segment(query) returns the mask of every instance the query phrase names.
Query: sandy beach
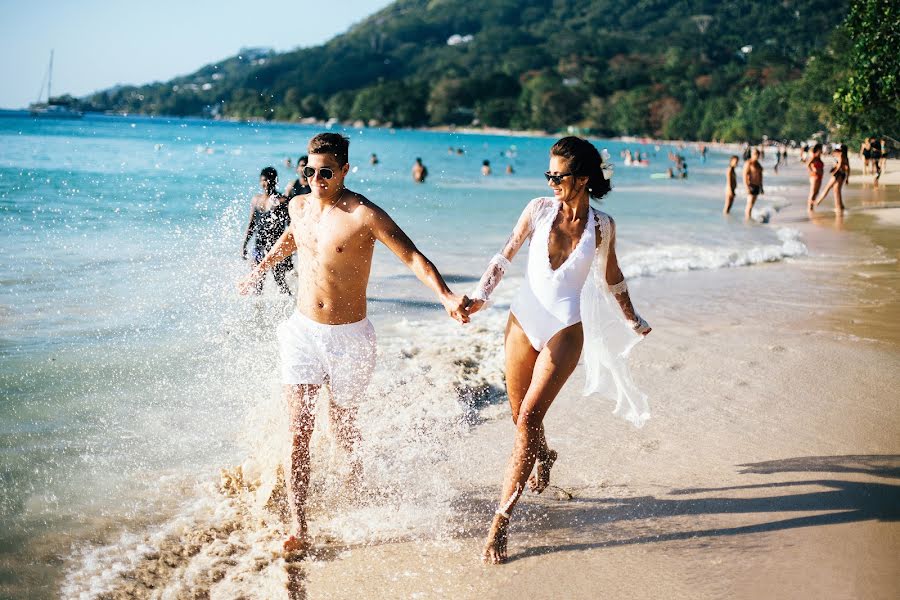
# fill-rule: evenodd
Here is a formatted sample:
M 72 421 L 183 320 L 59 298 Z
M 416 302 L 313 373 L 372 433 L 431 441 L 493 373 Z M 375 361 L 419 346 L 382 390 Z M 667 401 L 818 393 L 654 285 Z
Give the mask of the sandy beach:
M 832 215 L 801 223 L 803 195 L 791 184 L 791 204 L 775 218 L 795 222 L 807 237 L 811 256 L 784 264 L 731 271 L 727 282 L 694 273 L 688 286 L 656 279 L 641 281 L 633 295 L 638 298 L 652 286 L 668 285 L 673 292 L 666 307 L 647 307 L 656 330 L 633 356 L 638 379 L 651 396 L 655 416 L 643 430 L 631 430 L 606 413 L 609 407 L 580 398 L 578 372 L 548 415 L 546 426 L 551 446 L 556 432 L 587 428 L 597 441 L 589 447 L 557 446 L 561 457 L 552 479 L 572 496 L 571 500 L 552 488 L 541 497 L 527 496 L 512 525 L 511 562 L 501 568 L 477 565 L 482 531 L 465 531 L 453 547 L 409 543 L 347 550 L 332 560 L 306 563 L 294 589 L 305 588 L 311 598 L 378 597 L 388 588 L 394 597 L 423 598 L 457 597 L 610 598 L 894 598 L 900 582 L 895 558 L 900 550 L 898 468 L 900 337 L 897 330 L 897 208 L 878 210 L 879 220 L 859 211 L 867 191 L 850 188 L 845 228 L 831 228 Z M 496 439 L 496 453 L 471 463 L 473 482 L 496 480 L 511 443 L 512 425 L 501 422 L 478 433 Z M 496 486 L 478 485 L 475 506 L 488 519 Z M 794 271 L 797 286 L 772 287 L 782 269 Z M 883 259 L 872 259 L 874 243 L 883 244 Z M 797 176 L 793 168 L 790 175 L 770 179 L 769 186 Z M 747 302 L 718 302 L 738 296 Z
M 328 542 L 327 527 L 320 527 L 317 555 L 302 562 L 287 563 L 278 555 L 278 526 L 260 529 L 246 503 L 258 490 L 239 491 L 228 516 L 219 505 L 211 526 L 179 525 L 153 540 L 137 560 L 116 571 L 93 575 L 102 598 L 206 597 L 327 598 L 497 598 L 522 595 L 532 598 L 894 598 L 900 582 L 895 558 L 900 550 L 898 473 L 900 331 L 897 325 L 898 189 L 883 185 L 877 193 L 861 185 L 847 188 L 848 213 L 839 225 L 825 206 L 810 220 L 805 211 L 805 172 L 796 163 L 768 179 L 766 203 L 776 211 L 768 226 L 788 225 L 802 234 L 809 255 L 747 268 L 676 273 L 635 280 L 632 295 L 655 331 L 632 355 L 635 378 L 650 396 L 654 417 L 639 431 L 612 415 L 609 401 L 579 396 L 583 374 L 580 366 L 545 419 L 548 439 L 560 455 L 550 487 L 541 497 L 527 493 L 513 517 L 508 565 L 483 566 L 478 558 L 512 440 L 512 425 L 503 401 L 485 408 L 492 418 L 447 443 L 437 487 L 403 491 L 425 505 L 441 493 L 440 476 L 467 493 L 454 497 L 446 522 L 434 523 L 435 534 L 375 542 Z M 499 356 L 505 306 L 500 304 L 459 334 L 451 325 L 404 324 L 410 331 L 427 326 L 445 347 L 422 347 L 412 335 L 390 351 L 421 366 L 461 356 L 447 372 L 430 372 L 437 389 L 482 385 L 497 390 L 502 384 Z M 417 507 L 401 503 L 379 518 L 406 521 Z M 709 196 L 709 209 L 719 211 L 721 199 Z M 84 589 L 84 582 L 70 581 L 68 590 Z M 422 454 L 411 454 L 413 470 Z M 665 299 L 648 305 L 642 298 Z M 472 457 L 470 448 L 487 449 Z

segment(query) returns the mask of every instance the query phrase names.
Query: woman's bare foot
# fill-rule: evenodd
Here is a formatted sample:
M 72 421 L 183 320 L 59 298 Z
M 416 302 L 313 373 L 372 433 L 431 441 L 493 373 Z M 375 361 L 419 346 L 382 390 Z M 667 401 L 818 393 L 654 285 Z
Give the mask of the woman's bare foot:
M 507 518 L 499 514 L 495 514 L 486 542 L 483 552 L 482 558 L 483 562 L 491 564 L 502 564 L 506 562 L 507 556 L 508 527 L 509 523 Z
M 288 560 L 299 560 L 305 557 L 308 553 L 310 549 L 310 541 L 306 533 L 291 535 L 283 544 L 284 557 Z
M 541 457 L 536 463 L 535 468 L 535 472 L 529 479 L 529 486 L 534 493 L 540 494 L 546 489 L 550 481 L 550 472 L 558 456 L 557 452 L 553 450 L 549 450 L 546 456 Z

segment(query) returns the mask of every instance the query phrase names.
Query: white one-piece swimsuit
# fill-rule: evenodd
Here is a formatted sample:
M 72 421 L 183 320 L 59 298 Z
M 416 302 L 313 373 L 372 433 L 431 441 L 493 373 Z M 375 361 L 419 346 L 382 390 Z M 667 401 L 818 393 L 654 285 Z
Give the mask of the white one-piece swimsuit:
M 531 209 L 532 229 L 525 280 L 510 308 L 535 350 L 540 351 L 557 332 L 581 321 L 581 293 L 591 269 L 596 250 L 596 225 L 599 217 L 593 208 L 589 208 L 589 220 L 576 247 L 562 264 L 555 270 L 551 268 L 549 254 L 549 235 L 562 203 L 552 198 L 537 198 L 532 203 Z

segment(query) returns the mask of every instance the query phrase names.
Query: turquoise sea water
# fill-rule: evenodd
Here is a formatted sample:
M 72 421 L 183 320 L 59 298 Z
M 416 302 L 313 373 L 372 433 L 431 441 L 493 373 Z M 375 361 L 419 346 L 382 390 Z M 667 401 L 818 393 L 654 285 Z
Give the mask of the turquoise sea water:
M 296 176 L 283 163 L 299 156 L 318 127 L 94 116 L 78 121 L 37 121 L 23 115 L 0 118 L 0 465 L 0 595 L 54 596 L 63 570 L 81 568 L 70 560 L 73 551 L 105 542 L 127 523 L 132 530 L 170 516 L 173 502 L 159 490 L 184 489 L 184 482 L 208 478 L 242 456 L 241 429 L 255 397 L 272 389 L 276 359 L 271 354 L 270 328 L 292 308 L 269 288 L 262 305 L 236 296 L 233 283 L 247 268 L 238 251 L 260 168 L 271 165 L 280 170 L 282 187 Z M 505 239 L 525 203 L 547 190 L 542 174 L 553 139 L 374 129 L 340 129 L 351 138 L 351 188 L 363 192 L 389 212 L 461 293 L 467 291 Z M 613 192 L 602 204 L 618 221 L 620 262 L 629 277 L 661 276 L 670 271 L 729 268 L 782 259 L 806 251 L 791 232 L 751 225 L 719 215 L 727 156 L 713 152 L 703 164 L 693 148 L 682 149 L 691 170 L 687 182 L 650 179 L 667 168 L 669 147 L 639 146 L 651 154 L 651 167 L 625 167 L 618 158 L 621 149 L 639 144 L 597 140 L 611 152 L 617 165 Z M 425 320 L 440 317 L 427 292 L 397 260 L 379 248 L 370 289 L 370 308 L 375 325 L 392 335 L 386 325 L 397 318 Z M 426 185 L 413 184 L 409 173 L 415 157 L 421 157 L 431 173 Z M 495 167 L 491 178 L 479 175 L 484 158 Z M 381 163 L 372 167 L 367 157 L 377 152 Z M 775 186 L 768 202 L 778 204 Z M 516 173 L 503 174 L 508 163 Z

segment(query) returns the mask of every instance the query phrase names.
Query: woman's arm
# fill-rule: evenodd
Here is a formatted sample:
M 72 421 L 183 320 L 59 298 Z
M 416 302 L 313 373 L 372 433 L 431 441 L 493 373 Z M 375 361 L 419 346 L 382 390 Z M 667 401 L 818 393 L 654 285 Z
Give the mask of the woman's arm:
M 470 296 L 469 310 L 470 314 L 480 309 L 489 298 L 500 282 L 515 255 L 531 234 L 533 229 L 533 201 L 523 211 L 510 236 L 501 251 L 493 257 L 475 289 Z
M 609 240 L 606 268 L 606 282 L 617 301 L 626 319 L 639 334 L 646 335 L 652 330 L 649 325 L 635 310 L 630 297 L 624 275 L 619 267 L 615 250 L 616 232 L 615 222 L 610 217 Z

